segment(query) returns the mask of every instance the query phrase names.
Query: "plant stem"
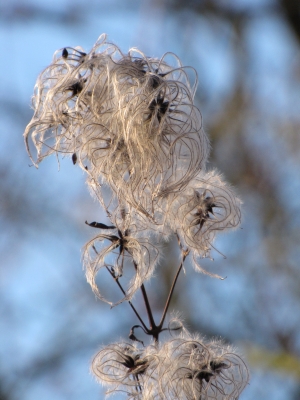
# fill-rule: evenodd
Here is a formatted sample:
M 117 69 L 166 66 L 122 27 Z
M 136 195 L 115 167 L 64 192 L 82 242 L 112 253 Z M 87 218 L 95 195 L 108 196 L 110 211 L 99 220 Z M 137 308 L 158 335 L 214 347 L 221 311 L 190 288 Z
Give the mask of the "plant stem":
M 128 302 L 132 309 L 142 325 L 146 332 L 148 332 L 149 331 L 142 319 L 135 308 L 131 302 L 131 301 L 128 300 Z M 106 268 L 114 279 L 118 285 L 123 294 L 126 296 L 126 293 L 123 288 L 118 279 L 119 278 L 116 278 L 111 270 L 110 270 L 107 265 Z
M 149 323 L 150 331 L 153 331 L 156 327 L 152 312 L 148 298 L 144 284 L 142 284 L 141 287 L 141 289 L 145 305 L 148 317 Z M 134 266 L 137 271 L 137 265 L 134 261 Z
M 188 252 L 184 251 L 182 251 L 183 255 L 182 261 L 180 265 L 174 278 L 173 283 L 170 290 L 165 306 L 160 323 L 159 322 L 158 328 L 161 330 L 163 326 L 164 321 L 169 307 L 170 303 L 175 287 L 178 278 L 183 266 L 184 261 L 188 254 Z

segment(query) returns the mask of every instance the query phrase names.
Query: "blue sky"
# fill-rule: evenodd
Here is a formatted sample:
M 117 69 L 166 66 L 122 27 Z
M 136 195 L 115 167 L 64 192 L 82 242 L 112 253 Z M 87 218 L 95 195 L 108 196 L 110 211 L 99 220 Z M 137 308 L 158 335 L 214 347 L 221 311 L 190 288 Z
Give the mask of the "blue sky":
M 251 145 L 260 149 L 266 146 L 274 155 L 274 165 L 283 204 L 288 196 L 293 212 L 299 211 L 299 199 L 292 194 L 299 192 L 300 184 L 295 159 L 286 157 L 284 136 L 274 141 L 274 131 L 264 122 L 264 115 L 297 115 L 299 102 L 299 79 L 294 82 L 286 78 L 292 72 L 299 75 L 299 52 L 290 33 L 278 17 L 266 17 L 253 22 L 246 32 L 247 53 L 251 59 L 242 58 L 239 66 L 234 61 L 233 32 L 229 27 L 217 25 L 211 30 L 211 21 L 186 12 L 179 18 L 174 16 L 163 1 L 160 8 L 152 7 L 150 1 L 94 1 L 86 2 L 78 1 L 53 1 L 47 7 L 43 1 L 15 1 L 1 7 L 9 16 L 16 5 L 41 7 L 46 10 L 44 18 L 36 19 L 19 14 L 19 18 L 0 25 L 0 50 L 3 57 L 0 65 L 2 110 L 0 121 L 2 144 L 0 151 L 3 168 L 15 193 L 10 203 L 2 207 L 8 214 L 2 216 L 0 287 L 2 295 L 1 360 L 0 374 L 6 377 L 8 387 L 19 382 L 12 398 L 26 400 L 101 398 L 101 390 L 89 373 L 89 361 L 101 344 L 128 334 L 119 331 L 118 327 L 129 329 L 135 322 L 126 304 L 112 310 L 97 301 L 86 283 L 81 263 L 81 250 L 84 244 L 94 233 L 83 222 L 103 219 L 101 209 L 89 195 L 85 186 L 83 172 L 73 166 L 70 159 L 61 160 L 60 171 L 54 157 L 42 163 L 39 170 L 28 166 L 30 162 L 25 150 L 22 134 L 31 116 L 30 101 L 37 76 L 51 61 L 53 53 L 60 48 L 79 45 L 89 50 L 103 31 L 125 52 L 132 47 L 138 47 L 150 56 L 159 57 L 167 51 L 174 51 L 182 60 L 184 65 L 191 65 L 198 70 L 200 107 L 205 121 L 217 114 L 237 75 L 241 73 L 248 82 L 249 93 L 254 92 L 256 101 L 252 119 L 248 129 Z M 254 295 L 247 283 L 247 277 L 233 267 L 244 242 L 249 247 L 253 265 L 264 264 L 264 256 L 259 244 L 264 238 L 264 234 L 257 231 L 260 222 L 251 216 L 257 201 L 250 196 L 244 200 L 247 216 L 242 230 L 221 238 L 216 245 L 228 256 L 227 261 L 216 255 L 215 267 L 229 277 L 222 283 L 197 276 L 190 283 L 187 299 L 191 301 L 194 314 L 200 313 L 203 326 L 210 325 L 224 334 L 233 329 L 237 330 L 237 341 L 249 340 L 238 320 L 240 299 L 251 302 Z M 241 399 L 259 399 L 285 400 L 295 385 L 295 380 L 279 375 L 258 370 L 252 372 L 252 383 Z M 45 362 L 58 347 L 66 356 L 54 371 Z M 200 291 L 202 299 L 207 299 L 212 292 L 217 294 L 204 306 L 207 312 L 199 311 L 195 301 Z M 265 1 L 245 2 L 232 1 L 233 7 L 256 7 L 269 2 Z M 78 7 L 83 7 L 77 24 L 63 22 Z M 227 321 L 236 321 L 236 326 L 226 325 L 221 307 L 224 302 L 228 305 Z M 38 360 L 46 372 L 37 374 L 29 369 Z M 51 11 L 62 14 L 62 22 L 51 18 Z M 281 148 L 283 156 L 282 164 L 277 164 L 276 155 Z M 282 313 L 288 313 L 292 300 L 287 299 Z M 194 274 L 191 268 L 187 268 L 187 274 Z M 27 371 L 21 379 L 15 377 Z M 85 13 L 88 6 L 92 11 Z

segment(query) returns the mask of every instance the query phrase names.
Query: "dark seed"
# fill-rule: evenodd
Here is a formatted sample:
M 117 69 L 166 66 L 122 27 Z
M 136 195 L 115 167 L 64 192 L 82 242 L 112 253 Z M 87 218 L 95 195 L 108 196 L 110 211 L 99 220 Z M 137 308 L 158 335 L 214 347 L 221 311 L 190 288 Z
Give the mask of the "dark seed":
M 75 165 L 77 161 L 77 157 L 76 153 L 73 153 L 72 156 L 72 161 L 74 165 Z
M 64 48 L 62 52 L 62 56 L 63 58 L 67 58 L 68 56 L 68 52 L 66 48 Z

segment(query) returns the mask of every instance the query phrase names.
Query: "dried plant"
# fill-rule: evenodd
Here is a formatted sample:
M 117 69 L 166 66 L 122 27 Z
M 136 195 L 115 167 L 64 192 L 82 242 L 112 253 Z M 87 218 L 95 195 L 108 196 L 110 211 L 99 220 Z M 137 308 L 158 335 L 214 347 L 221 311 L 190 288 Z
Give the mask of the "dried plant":
M 88 242 L 85 246 L 83 259 L 87 274 L 87 279 L 95 294 L 102 300 L 107 302 L 112 305 L 116 305 L 125 300 L 130 300 L 134 294 L 146 280 L 150 278 L 158 261 L 159 252 L 159 248 L 150 237 L 144 237 L 142 232 L 135 231 L 135 226 L 126 226 L 126 229 L 119 228 L 116 223 L 116 228 L 107 230 L 105 226 L 104 233 L 99 234 Z M 124 276 L 127 286 L 125 290 L 126 295 L 114 304 L 102 296 L 96 283 L 96 274 L 103 268 L 108 269 L 114 279 L 119 279 Z M 103 244 L 106 240 L 110 243 L 106 246 Z
M 241 218 L 241 212 L 240 208 L 241 202 L 236 196 L 234 192 L 215 170 L 207 173 L 201 173 L 194 179 L 190 182 L 184 190 L 170 197 L 167 217 L 167 221 L 173 231 L 177 232 L 182 242 L 192 253 L 196 270 L 210 274 L 201 268 L 198 259 L 209 257 L 213 242 L 215 237 L 218 232 L 235 228 L 240 224 Z
M 118 343 L 114 344 L 110 344 L 99 351 L 93 359 L 91 369 L 101 384 L 111 387 L 110 392 L 122 390 L 128 394 L 135 395 L 141 394 L 145 385 L 152 381 L 154 381 L 157 385 L 157 375 L 155 372 L 159 360 L 156 349 L 152 346 L 150 346 L 146 349 L 139 349 L 135 346 L 128 343 Z
M 248 381 L 248 371 L 245 364 L 232 348 L 219 341 L 210 341 L 189 334 L 180 319 L 175 318 L 165 327 L 165 320 L 178 277 L 189 255 L 197 270 L 218 277 L 200 267 L 199 259 L 209 257 L 216 233 L 237 227 L 241 221 L 240 201 L 218 172 L 205 170 L 210 148 L 207 136 L 202 127 L 201 113 L 193 102 L 197 84 L 197 74 L 193 68 L 183 66 L 177 56 L 168 52 L 161 59 L 150 58 L 136 48 L 125 54 L 115 45 L 107 42 L 106 35 L 101 35 L 89 54 L 79 47 L 66 47 L 56 52 L 50 65 L 38 77 L 32 102 L 34 114 L 24 133 L 26 148 L 35 166 L 50 154 L 70 155 L 73 163 L 79 165 L 86 174 L 88 188 L 110 220 L 109 225 L 99 222 L 85 222 L 100 232 L 85 245 L 83 255 L 87 279 L 98 298 L 114 306 L 127 300 L 140 324 L 132 326 L 129 337 L 133 344 L 121 342 L 103 347 L 93 359 L 92 370 L 100 383 L 108 387 L 107 395 L 122 391 L 132 399 L 237 399 Z M 173 236 L 177 238 L 181 257 L 159 324 L 155 322 L 144 283 L 150 279 L 156 269 L 159 276 L 163 243 Z M 116 300 L 106 295 L 98 276 L 107 272 L 117 284 L 120 297 Z M 148 326 L 131 302 L 137 290 L 141 290 L 148 318 Z M 154 340 L 146 347 L 134 332 L 139 328 Z M 172 338 L 160 343 L 159 336 L 164 331 L 169 331 Z
M 174 399 L 192 400 L 237 399 L 247 383 L 249 378 L 247 368 L 244 362 L 232 347 L 224 344 L 220 341 L 208 341 L 196 336 L 192 336 L 186 331 L 182 335 L 155 346 L 151 345 L 141 348 L 136 345 L 131 345 L 127 343 L 117 343 L 103 347 L 95 356 L 92 363 L 92 371 L 102 384 L 109 387 L 109 394 L 121 390 L 131 398 Z
M 173 58 L 174 67 L 165 62 L 166 55 L 159 60 L 148 58 L 141 52 L 134 50 L 125 55 L 114 45 L 107 43 L 105 35 L 101 35 L 89 54 L 78 48 L 64 48 L 60 54 L 56 52 L 51 65 L 44 70 L 38 78 L 33 99 L 34 115 L 25 132 L 25 138 L 27 149 L 35 165 L 39 164 L 43 158 L 52 153 L 60 153 L 73 155 L 73 161 L 78 163 L 90 176 L 89 182 L 93 182 L 96 193 L 103 182 L 108 184 L 116 196 L 124 199 L 145 214 L 153 215 L 153 207 L 158 198 L 183 189 L 189 180 L 204 168 L 207 159 L 209 146 L 207 137 L 202 128 L 201 116 L 193 101 L 197 78 L 195 73 L 195 83 L 191 85 L 188 78 L 188 73 L 191 69 L 184 68 L 175 55 L 168 54 L 169 58 Z M 31 139 L 37 151 L 37 158 L 35 162 L 30 150 L 29 139 Z
M 208 341 L 197 336 L 193 337 L 187 333 L 182 337 L 174 339 L 164 345 L 171 361 L 169 374 L 170 378 L 165 379 L 163 393 L 166 393 L 169 399 L 177 398 L 190 400 L 199 399 L 237 399 L 249 380 L 248 370 L 244 362 L 233 348 L 219 341 Z

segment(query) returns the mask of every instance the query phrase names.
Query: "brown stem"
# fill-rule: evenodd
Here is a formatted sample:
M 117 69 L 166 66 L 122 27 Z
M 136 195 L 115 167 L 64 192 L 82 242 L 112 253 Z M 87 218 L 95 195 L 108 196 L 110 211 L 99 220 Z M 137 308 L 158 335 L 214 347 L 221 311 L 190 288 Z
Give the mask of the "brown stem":
M 128 300 L 128 302 L 135 314 L 141 323 L 146 332 L 148 332 L 149 331 L 145 324 L 139 315 L 137 311 L 131 302 L 131 301 Z M 106 268 L 114 279 L 118 285 L 123 294 L 126 296 L 126 293 L 123 288 L 118 279 L 119 278 L 116 278 L 113 272 L 106 266 Z
M 148 317 L 150 329 L 151 330 L 155 329 L 156 327 L 152 312 L 148 298 L 144 285 L 142 283 L 141 288 L 141 289 L 145 305 Z M 137 266 L 135 262 L 134 263 L 135 268 L 137 271 Z
M 188 251 L 184 251 L 182 250 L 183 257 L 180 265 L 175 276 L 169 293 L 165 306 L 160 323 L 159 322 L 158 328 L 161 330 L 163 326 L 164 321 L 169 307 L 170 303 L 175 287 L 176 283 L 183 266 L 183 264 L 188 254 Z
M 128 300 L 128 302 L 135 314 L 141 323 L 146 332 L 150 332 L 149 331 L 145 324 L 139 315 L 137 311 L 131 302 L 131 301 Z M 123 294 L 126 296 L 126 293 L 123 288 L 118 279 L 113 272 L 109 269 L 107 265 L 105 265 L 106 268 L 110 274 L 116 282 L 118 285 Z M 96 254 L 98 255 L 98 252 L 94 245 L 93 248 Z

